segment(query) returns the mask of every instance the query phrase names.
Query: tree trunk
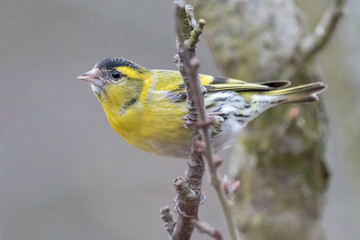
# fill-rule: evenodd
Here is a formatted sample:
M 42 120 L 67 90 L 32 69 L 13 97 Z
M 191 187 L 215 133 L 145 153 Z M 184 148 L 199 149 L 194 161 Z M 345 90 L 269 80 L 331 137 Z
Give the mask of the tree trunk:
M 235 197 L 235 216 L 239 230 L 249 239 L 325 239 L 319 222 L 322 214 L 324 197 L 329 177 L 324 158 L 325 118 L 322 102 L 313 104 L 303 104 L 285 105 L 269 110 L 253 121 L 244 131 L 234 151 L 230 172 L 233 177 L 241 182 L 240 188 Z M 192 0 L 191 2 L 195 8 L 197 16 L 205 19 L 207 23 L 204 33 L 217 63 L 226 76 L 252 82 L 277 80 L 286 78 L 294 85 L 320 81 L 313 70 L 313 64 L 305 61 L 301 56 L 301 45 L 307 33 L 305 22 L 301 13 L 292 0 L 283 1 L 279 0 Z

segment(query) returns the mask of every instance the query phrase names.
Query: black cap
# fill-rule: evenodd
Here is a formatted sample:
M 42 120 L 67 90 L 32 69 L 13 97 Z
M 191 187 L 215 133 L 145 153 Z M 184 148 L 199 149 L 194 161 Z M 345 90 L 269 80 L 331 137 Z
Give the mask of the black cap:
M 94 66 L 101 69 L 112 69 L 117 67 L 126 66 L 135 69 L 137 69 L 141 67 L 137 64 L 129 60 L 122 58 L 107 58 L 99 62 Z

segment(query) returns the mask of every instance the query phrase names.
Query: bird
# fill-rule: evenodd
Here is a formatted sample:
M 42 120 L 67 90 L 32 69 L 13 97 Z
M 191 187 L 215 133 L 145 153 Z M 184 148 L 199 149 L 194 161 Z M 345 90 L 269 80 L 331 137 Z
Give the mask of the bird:
M 186 107 L 187 101 L 186 91 L 181 74 L 174 70 L 154 70 L 143 67 L 127 59 L 115 57 L 116 58 L 107 58 L 98 62 L 91 70 L 82 74 L 77 78 L 90 83 L 92 91 L 101 103 L 110 124 L 115 131 L 130 144 L 147 152 L 159 155 L 178 158 L 189 158 L 190 148 L 192 136 L 191 129 L 184 126 L 184 117 L 188 112 Z M 216 117 L 218 125 L 214 125 L 211 140 L 214 152 L 218 153 L 230 147 L 244 127 L 261 113 L 268 109 L 282 104 L 293 103 L 313 102 L 319 100 L 317 95 L 327 87 L 321 81 L 288 88 L 291 82 L 282 80 L 259 83 L 250 83 L 235 79 L 214 77 L 210 75 L 199 74 L 199 79 L 206 90 L 203 95 L 205 108 L 208 114 Z

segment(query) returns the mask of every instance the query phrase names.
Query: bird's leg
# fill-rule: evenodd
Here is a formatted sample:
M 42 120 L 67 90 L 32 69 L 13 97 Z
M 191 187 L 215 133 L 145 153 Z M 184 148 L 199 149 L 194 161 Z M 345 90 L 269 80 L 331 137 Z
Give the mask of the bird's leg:
M 209 128 L 209 131 L 210 129 L 212 139 L 218 134 L 222 131 L 222 125 L 224 121 L 224 119 L 221 115 L 211 114 L 208 117 L 213 119 L 213 122 Z

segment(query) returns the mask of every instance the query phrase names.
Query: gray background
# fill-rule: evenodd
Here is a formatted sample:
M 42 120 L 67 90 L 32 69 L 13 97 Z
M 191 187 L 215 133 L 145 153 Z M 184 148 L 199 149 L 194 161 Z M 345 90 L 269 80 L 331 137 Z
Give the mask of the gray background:
M 102 1 L 38 0 L 1 0 L 0 9 L 0 194 L 1 238 L 5 240 L 86 239 L 168 239 L 159 216 L 159 208 L 170 203 L 175 194 L 171 183 L 175 176 L 184 175 L 185 161 L 165 158 L 145 153 L 127 144 L 109 126 L 100 104 L 91 92 L 89 85 L 75 78 L 92 67 L 96 61 L 106 57 L 120 56 L 128 58 L 146 67 L 153 68 L 176 69 L 172 61 L 175 50 L 172 15 L 172 1 L 157 1 L 106 0 Z M 360 197 L 359 184 L 360 158 L 348 151 L 349 137 L 343 127 L 359 128 L 359 121 L 341 114 L 341 108 L 353 108 L 356 116 L 360 116 L 360 108 L 356 101 L 360 86 L 359 80 L 360 70 L 360 2 L 353 0 L 350 4 L 349 12 L 340 25 L 335 37 L 318 59 L 325 82 L 329 79 L 339 84 L 331 85 L 324 95 L 329 112 L 330 126 L 328 151 L 329 161 L 333 176 L 328 194 L 324 216 L 324 226 L 329 239 L 358 239 L 360 235 Z M 207 201 L 201 208 L 201 217 L 225 232 L 221 213 L 212 189 L 205 183 Z M 201 72 L 220 76 L 204 41 L 200 45 Z M 310 25 L 317 21 L 326 4 L 324 0 L 314 3 L 309 0 L 302 3 L 311 16 L 309 20 Z M 338 97 L 350 99 L 348 105 L 338 106 Z M 350 144 L 359 143 L 360 136 L 355 135 Z M 207 239 L 207 237 L 197 234 L 197 239 Z M 221 170 L 226 172 L 226 164 Z

